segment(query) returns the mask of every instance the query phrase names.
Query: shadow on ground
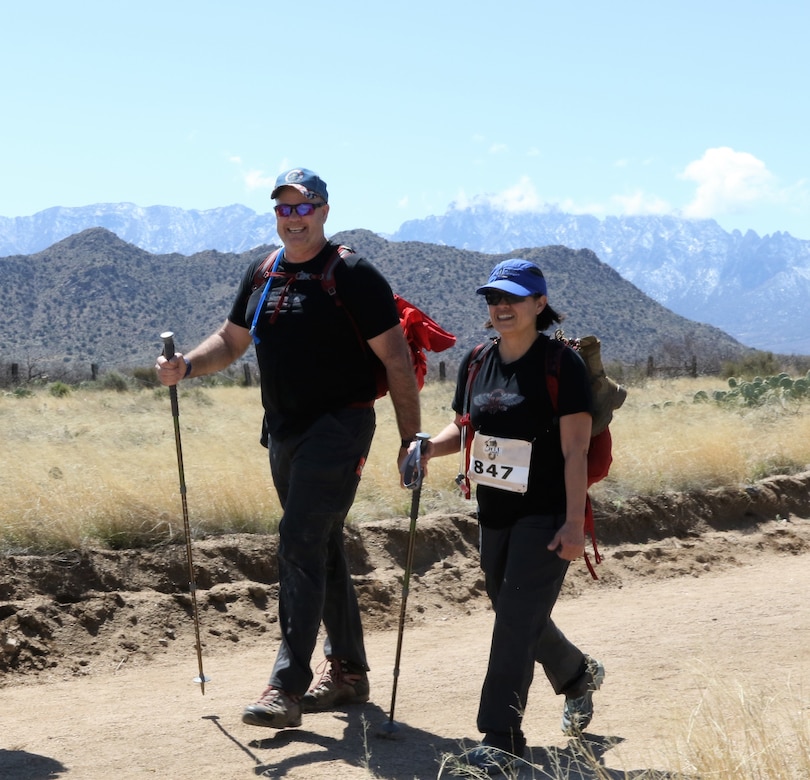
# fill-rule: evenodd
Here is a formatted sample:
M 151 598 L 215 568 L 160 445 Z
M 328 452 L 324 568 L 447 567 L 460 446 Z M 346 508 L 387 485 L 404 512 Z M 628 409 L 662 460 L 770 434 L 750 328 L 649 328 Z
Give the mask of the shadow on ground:
M 622 737 L 602 737 L 585 733 L 582 739 L 571 739 L 566 748 L 550 747 L 540 747 L 528 748 L 526 760 L 520 760 L 504 771 L 489 775 L 482 770 L 469 767 L 460 755 L 444 755 L 437 778 L 456 777 L 481 780 L 491 777 L 498 777 L 510 780 L 696 780 L 682 774 L 652 769 L 622 770 L 605 767 L 603 758 L 606 752 L 623 741 Z
M 207 716 L 226 738 L 237 744 L 251 761 L 255 776 L 283 778 L 296 769 L 319 764 L 344 765 L 367 771 L 369 778 L 380 780 L 426 780 L 455 777 L 482 780 L 490 776 L 467 765 L 462 756 L 477 743 L 462 738 L 450 739 L 396 722 L 394 735 L 386 733 L 389 717 L 378 705 L 368 704 L 328 715 L 344 722 L 343 735 L 338 738 L 299 728 L 268 732 L 267 737 L 242 743 L 222 726 L 217 716 Z M 494 775 L 511 780 L 646 780 L 695 780 L 680 773 L 651 769 L 619 770 L 605 767 L 604 754 L 624 740 L 620 737 L 606 737 L 587 734 L 580 740 L 571 739 L 566 748 L 536 746 L 527 750 L 527 759 L 516 764 L 506 774 Z
M 404 723 L 394 722 L 396 732 L 392 735 L 385 732 L 390 722 L 387 713 L 378 706 L 370 703 L 360 707 L 351 707 L 344 711 L 324 713 L 320 717 L 331 717 L 343 722 L 343 734 L 339 737 L 328 736 L 303 728 L 275 731 L 267 729 L 267 737 L 251 740 L 246 745 L 225 729 L 217 716 L 205 716 L 222 732 L 223 737 L 235 743 L 251 759 L 255 776 L 281 778 L 287 776 L 292 770 L 317 764 L 344 765 L 367 771 L 369 777 L 381 780 L 408 780 L 437 777 L 442 755 L 459 750 L 462 741 L 443 738 L 429 732 L 411 727 Z M 290 747 L 296 748 L 291 756 Z
M 22 750 L 10 750 L 0 749 L 0 778 L 14 778 L 14 780 L 47 780 L 51 778 L 58 778 L 68 771 L 66 767 L 58 761 L 48 757 L 30 753 Z

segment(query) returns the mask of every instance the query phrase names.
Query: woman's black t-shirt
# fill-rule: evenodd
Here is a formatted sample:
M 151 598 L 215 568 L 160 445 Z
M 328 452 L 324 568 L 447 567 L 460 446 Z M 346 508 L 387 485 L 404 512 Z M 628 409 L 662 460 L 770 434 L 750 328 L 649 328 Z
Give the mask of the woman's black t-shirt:
M 391 288 L 381 273 L 363 258 L 350 256 L 337 263 L 334 279 L 339 305 L 318 279 L 293 280 L 279 308 L 279 299 L 284 280 L 274 279 L 257 322 L 255 333 L 259 340 L 255 347 L 260 371 L 262 396 L 267 430 L 272 435 L 282 437 L 288 433 L 302 431 L 322 414 L 354 404 L 372 401 L 376 395 L 375 372 L 380 363 L 365 342 L 398 324 L 399 318 Z M 228 319 L 235 324 L 250 329 L 264 286 L 252 290 L 260 259 L 246 270 Z M 297 264 L 282 262 L 277 271 L 319 275 L 337 250 L 336 244 L 328 243 L 313 260 Z M 269 322 L 278 308 L 275 321 Z
M 496 528 L 511 525 L 519 518 L 534 514 L 561 514 L 565 512 L 566 502 L 563 458 L 560 441 L 558 417 L 581 412 L 591 413 L 591 390 L 585 364 L 575 350 L 565 347 L 561 355 L 558 391 L 558 415 L 554 414 L 546 380 L 546 352 L 549 348 L 549 337 L 540 333 L 538 338 L 524 356 L 511 363 L 502 363 L 497 344 L 485 357 L 471 389 L 469 410 L 474 429 L 486 435 L 531 441 L 532 447 L 527 492 L 522 494 L 479 484 L 476 489 L 480 521 L 484 526 Z M 460 366 L 453 407 L 458 414 L 463 414 L 464 397 L 471 351 Z

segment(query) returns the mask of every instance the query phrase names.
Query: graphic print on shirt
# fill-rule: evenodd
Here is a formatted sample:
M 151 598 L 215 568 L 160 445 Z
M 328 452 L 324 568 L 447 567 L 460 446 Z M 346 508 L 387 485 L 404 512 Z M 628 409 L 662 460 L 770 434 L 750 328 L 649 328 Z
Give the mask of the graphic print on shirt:
M 474 404 L 483 412 L 489 413 L 504 412 L 510 408 L 519 404 L 525 400 L 523 395 L 509 392 L 503 389 L 497 389 L 489 392 L 476 395 L 473 400 Z
M 294 311 L 301 311 L 304 296 L 297 289 L 279 287 L 271 290 L 268 296 L 267 304 L 265 315 L 271 322 L 275 322 L 279 315 L 284 314 L 289 314 Z

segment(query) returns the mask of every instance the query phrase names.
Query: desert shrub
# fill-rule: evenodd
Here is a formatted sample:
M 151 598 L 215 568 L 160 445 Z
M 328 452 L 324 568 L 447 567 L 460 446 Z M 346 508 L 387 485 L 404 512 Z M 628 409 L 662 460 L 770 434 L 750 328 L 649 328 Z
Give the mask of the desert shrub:
M 153 365 L 150 367 L 137 367 L 132 370 L 132 377 L 138 385 L 146 387 L 156 387 L 159 383 L 157 377 L 157 372 Z
M 771 352 L 755 351 L 736 360 L 722 362 L 720 374 L 722 378 L 727 379 L 731 377 L 740 377 L 748 379 L 752 379 L 757 376 L 763 376 L 771 374 L 778 374 L 783 370 L 779 359 Z
M 126 392 L 131 389 L 131 383 L 124 375 L 116 371 L 111 371 L 104 374 L 98 382 L 98 388 L 105 390 L 110 390 L 121 393 Z
M 30 388 L 24 387 L 16 387 L 9 393 L 6 394 L 16 398 L 26 398 L 31 397 L 35 394 Z

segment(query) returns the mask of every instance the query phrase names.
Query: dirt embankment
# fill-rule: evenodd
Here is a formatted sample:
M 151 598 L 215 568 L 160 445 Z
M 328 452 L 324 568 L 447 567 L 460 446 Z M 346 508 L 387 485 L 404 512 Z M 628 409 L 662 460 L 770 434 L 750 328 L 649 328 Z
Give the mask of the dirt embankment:
M 0 685 L 12 685 L 23 677 L 87 675 L 96 670 L 143 663 L 172 652 L 179 644 L 185 651 L 193 637 L 185 545 L 146 550 L 80 550 L 45 556 L 11 555 L 4 557 L 0 578 Z M 620 587 L 635 578 L 665 579 L 745 564 L 766 549 L 795 554 L 810 548 L 810 523 L 796 518 L 810 517 L 810 473 L 770 478 L 747 488 L 724 488 L 698 493 L 667 495 L 655 498 L 632 498 L 616 509 L 597 508 L 597 539 L 606 560 L 596 568 L 600 579 L 594 584 L 581 560 L 572 566 L 563 596 L 575 596 L 584 589 Z M 193 551 L 204 649 L 211 654 L 277 636 L 275 598 L 277 594 L 276 537 L 233 535 L 194 542 Z M 467 611 L 485 601 L 476 550 L 477 527 L 472 515 L 431 515 L 418 520 L 413 574 L 408 604 L 408 621 L 413 623 Z M 409 529 L 408 520 L 387 520 L 347 529 L 347 544 L 368 631 L 396 627 Z

